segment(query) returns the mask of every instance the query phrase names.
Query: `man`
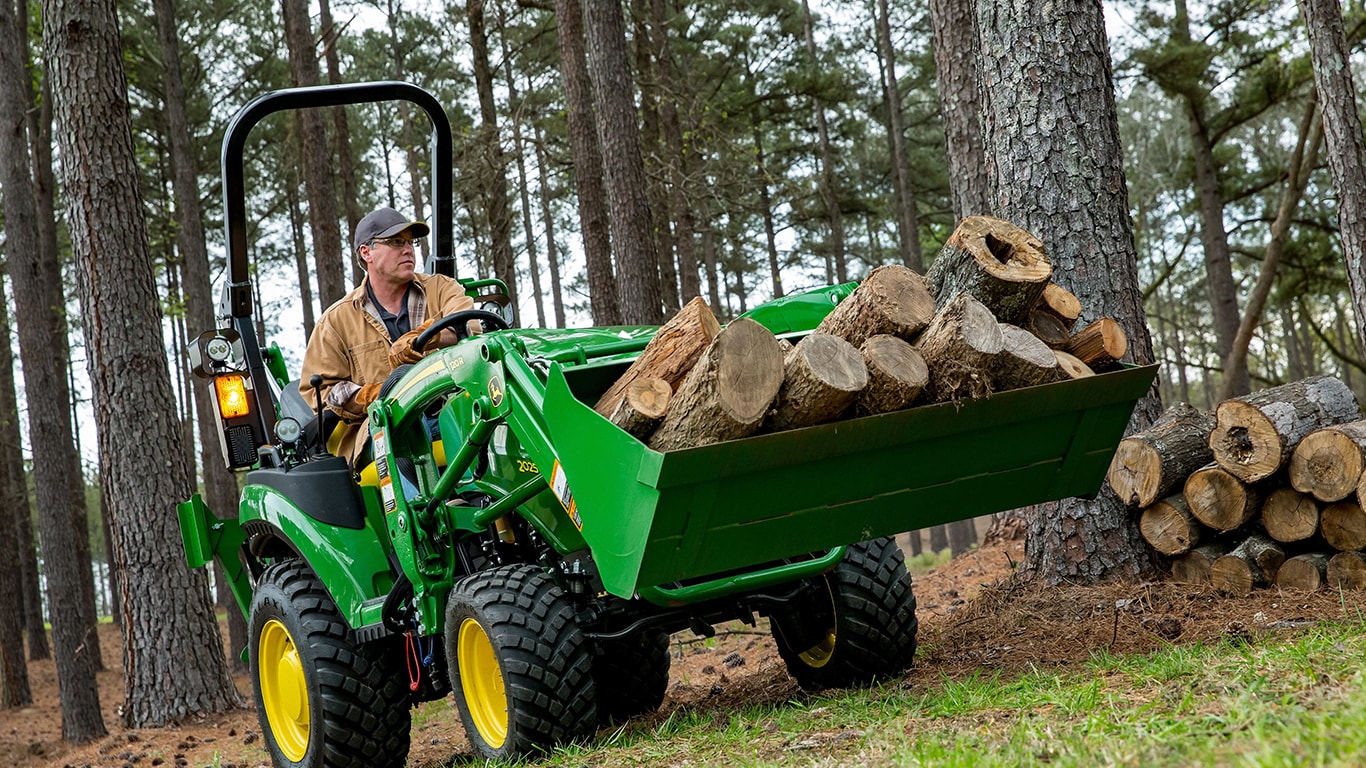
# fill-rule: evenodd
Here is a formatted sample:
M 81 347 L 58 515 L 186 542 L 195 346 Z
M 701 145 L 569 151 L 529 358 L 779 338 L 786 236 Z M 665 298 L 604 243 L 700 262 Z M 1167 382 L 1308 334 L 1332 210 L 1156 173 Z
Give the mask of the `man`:
M 328 450 L 354 463 L 367 442 L 366 408 L 377 397 L 381 385 L 396 366 L 419 361 L 426 351 L 456 343 L 454 331 L 446 330 L 424 350 L 413 350 L 413 340 L 437 318 L 475 306 L 458 281 L 442 275 L 416 274 L 415 240 L 426 236 L 430 230 L 426 223 L 409 220 L 392 208 L 384 207 L 371 212 L 358 223 L 353 240 L 353 253 L 366 273 L 361 285 L 324 311 L 306 347 L 299 389 L 308 404 L 315 404 L 317 395 L 309 380 L 315 374 L 322 375 L 320 389 L 324 407 L 339 416 L 342 422 L 328 439 Z

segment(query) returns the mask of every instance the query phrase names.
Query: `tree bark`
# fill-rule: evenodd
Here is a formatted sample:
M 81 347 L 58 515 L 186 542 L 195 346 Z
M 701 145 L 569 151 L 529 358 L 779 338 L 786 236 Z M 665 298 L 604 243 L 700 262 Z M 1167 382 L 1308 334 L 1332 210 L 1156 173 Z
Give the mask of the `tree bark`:
M 1210 437 L 1210 446 L 1219 465 L 1242 481 L 1251 483 L 1269 477 L 1283 466 L 1298 442 L 1315 429 L 1361 419 L 1361 412 L 1354 395 L 1340 380 L 1326 375 L 1305 379 L 1220 403 L 1215 411 L 1216 425 Z
M 762 219 L 764 226 L 766 251 L 774 298 L 780 298 L 785 295 L 782 280 L 776 241 L 776 228 L 774 223 L 773 208 L 762 133 L 759 120 L 756 115 L 751 122 L 755 151 L 755 161 Z M 830 255 L 826 254 L 826 279 L 827 283 L 833 283 L 835 279 Z
M 1343 499 L 1355 491 L 1366 467 L 1366 421 L 1356 421 L 1314 431 L 1304 437 L 1294 448 L 1289 461 L 1288 474 L 1291 485 L 1300 492 L 1311 494 L 1320 501 L 1333 502 Z
M 511 242 L 512 221 L 506 175 L 507 163 L 502 149 L 497 122 L 497 115 L 484 14 L 484 0 L 467 0 L 467 14 L 470 28 L 471 54 L 480 110 L 480 157 L 482 161 L 479 183 L 491 231 L 494 275 L 507 285 L 510 297 L 516 302 L 517 292 L 517 273 Z
M 182 547 L 175 519 L 165 511 L 190 495 L 193 485 L 175 416 L 140 196 L 114 3 L 86 0 L 48 0 L 44 4 L 44 42 L 52 72 L 64 188 L 69 196 L 68 218 L 80 292 L 103 471 L 100 477 L 121 578 L 125 673 L 124 722 L 131 728 L 181 721 L 193 713 L 220 712 L 234 707 L 237 699 L 227 671 L 203 570 L 191 571 L 180 558 L 166 556 Z M 63 685 L 63 733 L 73 742 L 98 737 L 104 732 L 96 696 L 87 705 L 66 706 L 67 686 Z M 160 447 L 151 466 L 145 453 L 126 450 L 120 435 L 127 424 L 137 424 L 141 443 Z M 87 639 L 71 636 L 72 651 Z M 44 550 L 54 557 L 60 546 Z M 54 623 L 62 613 L 54 604 Z
M 919 221 L 906 148 L 904 118 L 898 79 L 896 73 L 896 58 L 891 36 L 891 30 L 887 0 L 878 0 L 875 19 L 878 39 L 878 54 L 884 64 L 881 68 L 884 77 L 883 88 L 888 118 L 889 145 L 891 149 L 892 177 L 900 257 L 904 265 L 918 272 L 926 271 L 919 236 Z
M 988 309 L 969 294 L 964 293 L 955 297 L 938 313 L 919 337 L 916 345 L 930 372 L 930 380 L 922 394 L 923 401 L 934 403 L 991 395 L 991 362 L 1004 348 L 1004 339 L 999 324 Z
M 830 230 L 829 257 L 833 262 L 835 283 L 847 283 L 848 277 L 845 250 L 845 236 L 841 204 L 837 191 L 834 155 L 831 145 L 824 100 L 817 95 L 812 98 L 812 106 L 817 127 L 818 147 L 821 166 L 819 188 Z M 819 66 L 813 31 L 814 23 L 808 0 L 802 0 L 804 42 L 808 59 L 813 67 Z
M 1366 317 L 1366 140 L 1363 135 L 1340 4 L 1337 0 L 1299 0 L 1309 37 L 1315 82 L 1323 112 L 1323 126 L 1329 166 L 1338 195 L 1338 223 L 1348 281 L 1357 318 Z M 1357 354 L 1366 359 L 1366 323 L 1358 321 L 1356 330 Z
M 869 377 L 867 385 L 856 397 L 856 409 L 861 416 L 890 412 L 907 408 L 928 383 L 929 371 L 922 356 L 910 344 L 898 337 L 881 333 L 868 339 L 859 347 Z
M 653 238 L 654 223 L 649 203 L 628 59 L 623 14 L 619 0 L 583 0 L 583 21 L 588 43 L 588 64 L 597 110 L 598 134 L 604 156 L 614 160 L 603 165 L 623 322 L 633 324 L 658 324 L 662 319 L 662 300 L 655 244 Z
M 1149 506 L 1181 486 L 1192 472 L 1213 461 L 1212 453 L 1207 443 L 1214 423 L 1211 415 L 1183 402 L 1167 410 L 1146 430 L 1131 435 L 1121 440 L 1107 474 L 1107 482 L 1121 500 L 1128 505 L 1141 508 Z
M 693 300 L 660 328 L 638 357 L 606 392 L 599 399 L 593 408 L 601 415 L 610 419 L 632 383 L 639 378 L 662 378 L 675 392 L 722 329 L 705 302 L 700 297 Z
M 1263 492 L 1259 487 L 1246 484 L 1217 464 L 1210 464 L 1191 473 L 1184 486 L 1183 493 L 1191 511 L 1202 523 L 1219 532 L 1227 532 L 1240 528 L 1255 518 L 1261 510 Z
M 775 432 L 823 423 L 841 418 L 868 383 L 868 373 L 859 350 L 839 337 L 821 333 L 810 333 L 785 355 L 781 387 L 764 427 Z
M 945 244 L 926 276 L 932 287 L 937 306 L 941 308 L 959 293 L 967 293 L 981 302 L 1002 322 L 1017 325 L 1024 323 L 1038 302 L 1052 275 L 1052 267 L 1044 252 L 1043 244 L 1030 233 L 1004 220 L 983 216 L 972 216 L 960 222 Z
M 969 551 L 976 542 L 976 532 L 973 519 L 970 518 L 951 522 L 947 524 L 947 532 L 948 544 L 951 554 L 955 557 Z
M 1101 5 L 1090 0 L 1068 0 L 1060 4 L 979 2 L 977 7 L 983 83 L 981 111 L 989 193 L 995 216 L 1011 221 L 1044 242 L 1058 284 L 1072 292 L 1090 312 L 1118 320 L 1129 338 L 1131 359 L 1141 364 L 1152 360 L 1152 349 L 1144 314 L 1124 175 L 1109 51 Z M 1022 572 L 1055 583 L 1134 578 L 1154 568 L 1131 514 L 1107 488 L 1095 501 L 1071 499 L 1048 505 L 1031 519 Z M 1160 409 L 1154 396 L 1140 401 L 1128 431 L 1145 428 Z
M 540 268 L 533 222 L 534 215 L 530 199 L 530 188 L 526 169 L 524 136 L 522 130 L 522 115 L 526 105 L 520 97 L 512 69 L 512 55 L 509 49 L 504 14 L 500 9 L 499 20 L 499 37 L 505 77 L 508 91 L 508 108 L 512 132 L 514 154 L 518 176 L 523 228 L 528 262 L 528 275 L 532 284 L 532 296 L 539 326 L 545 328 L 551 327 L 545 311 Z
M 681 302 L 686 302 L 700 294 L 696 240 L 696 222 L 691 203 L 691 184 L 688 166 L 694 151 L 685 138 L 678 106 L 677 66 L 670 41 L 669 20 L 665 0 L 651 0 L 652 40 L 659 91 L 659 115 L 661 132 L 667 152 L 665 163 L 669 174 L 669 201 L 672 217 Z
M 676 391 L 666 415 L 648 443 L 650 448 L 659 451 L 671 451 L 745 437 L 757 430 L 777 395 L 782 382 L 783 364 L 779 343 L 766 328 L 749 319 L 738 319 L 721 330 Z
M 545 233 L 548 270 L 550 277 L 554 323 L 552 327 L 561 328 L 566 327 L 566 316 L 559 257 L 556 239 L 555 219 L 551 206 L 552 191 L 549 182 L 549 170 L 544 151 L 544 135 L 538 122 L 535 127 L 535 137 L 534 141 L 538 176 L 540 182 L 538 194 Z
M 933 45 L 937 91 L 944 125 L 952 206 L 955 219 L 992 212 L 988 203 L 985 155 L 980 120 L 980 90 L 981 82 L 980 41 L 978 35 L 975 2 L 971 0 L 930 0 L 928 8 L 933 29 Z
M 1290 543 L 1306 540 L 1318 532 L 1321 512 L 1320 507 L 1313 497 L 1289 488 L 1279 488 L 1269 493 L 1263 504 L 1261 516 L 1263 526 L 1270 537 L 1281 542 Z
M 934 299 L 929 293 L 922 277 L 903 266 L 891 265 L 875 268 L 859 286 L 821 321 L 815 332 L 839 336 L 855 346 L 860 346 L 868 339 L 879 334 L 888 334 L 909 340 L 926 328 L 935 314 Z
M 327 138 L 323 112 L 318 109 L 307 109 L 296 112 L 300 128 L 301 156 L 304 172 L 304 187 L 309 205 L 309 218 L 321 307 L 328 307 L 344 295 L 345 256 L 350 249 L 341 242 L 332 171 L 332 153 Z M 281 0 L 291 82 L 295 87 L 319 85 L 321 79 L 311 26 L 307 0 Z
M 1000 323 L 1004 347 L 992 362 L 992 386 L 995 391 L 1004 391 L 1050 383 L 1060 380 L 1064 376 L 1055 353 L 1041 340 L 1032 334 L 1016 326 Z
M 1143 538 L 1156 550 L 1164 555 L 1171 556 L 1183 555 L 1200 544 L 1202 526 L 1192 513 L 1183 496 L 1177 493 L 1143 509 L 1140 516 L 1139 527 Z
M 343 207 L 347 221 L 345 244 L 352 242 L 355 230 L 365 213 L 361 208 L 357 190 L 358 182 L 346 106 L 332 107 L 333 137 L 337 159 L 337 173 L 340 178 Z M 334 23 L 330 8 L 330 0 L 320 0 L 319 22 L 324 49 L 324 56 L 329 84 L 343 84 L 337 47 L 342 31 Z M 364 277 L 358 258 L 343 258 L 344 263 L 350 261 L 353 284 L 359 285 Z
M 19 555 L 18 513 L 26 516 L 30 513 L 20 440 L 19 418 L 14 377 L 13 354 L 9 344 L 0 345 L 0 505 L 4 505 L 0 512 L 0 605 L 7 608 L 0 612 L 0 710 L 28 706 L 33 702 L 24 650 L 24 611 L 14 609 L 23 605 L 23 572 Z M 12 87 L 9 55 L 0 50 L 0 88 Z M 0 11 L 0 44 L 7 44 L 13 39 L 9 27 L 14 17 L 5 10 Z M 10 331 L 8 310 L 0 312 L 0 338 L 8 339 Z M 9 125 L 0 125 L 0 152 L 4 152 L 6 144 L 11 141 Z M 0 279 L 0 307 L 8 307 L 3 281 Z M 8 100 L 0 98 L 0 107 Z M 0 178 L 0 188 L 4 188 L 4 180 Z
M 584 12 L 578 0 L 556 0 L 555 11 L 559 59 L 566 99 L 566 115 L 573 165 L 581 233 L 586 262 L 591 315 L 595 325 L 617 325 L 623 323 L 614 275 L 601 146 L 597 135 L 596 118 L 585 51 Z

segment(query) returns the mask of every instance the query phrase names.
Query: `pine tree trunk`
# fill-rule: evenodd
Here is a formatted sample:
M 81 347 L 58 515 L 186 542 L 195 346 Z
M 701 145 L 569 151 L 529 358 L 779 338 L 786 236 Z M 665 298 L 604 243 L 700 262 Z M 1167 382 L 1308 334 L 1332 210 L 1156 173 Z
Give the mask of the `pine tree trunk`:
M 1131 360 L 1145 364 L 1153 355 L 1144 314 L 1124 176 L 1108 44 L 1099 3 L 1071 0 L 1058 4 L 978 2 L 976 7 L 982 56 L 982 122 L 989 194 L 1000 206 L 992 213 L 1038 236 L 1053 265 L 1056 283 L 1073 293 L 1089 311 L 1118 320 L 1129 339 Z M 1064 580 L 1082 583 L 1136 577 L 1154 568 L 1132 516 L 1107 488 L 1094 500 L 1068 499 L 1044 506 L 1031 518 L 1022 571 L 1055 584 Z M 1146 427 L 1156 415 L 1159 403 L 1151 396 L 1139 402 L 1129 431 Z
M 824 101 L 818 95 L 811 100 L 816 123 L 821 170 L 819 189 L 830 229 L 829 258 L 834 262 L 834 282 L 845 283 L 848 279 L 845 251 L 845 237 L 841 204 L 836 188 L 834 162 Z M 811 66 L 818 66 L 817 54 L 813 32 L 814 24 L 808 1 L 802 0 L 804 38 L 807 56 Z
M 955 219 L 992 212 L 988 200 L 986 170 L 982 132 L 979 124 L 981 71 L 975 2 L 971 0 L 929 0 L 929 12 L 932 25 L 937 91 L 944 123 L 952 206 Z
M 776 230 L 774 222 L 772 198 L 769 183 L 762 132 L 757 118 L 753 118 L 752 126 L 755 152 L 755 162 L 758 176 L 756 183 L 759 191 L 761 211 L 765 234 L 766 253 L 772 285 L 773 298 L 780 298 L 785 295 L 780 269 L 776 240 Z M 833 282 L 834 278 L 828 254 L 826 260 L 827 267 L 826 272 L 827 282 Z
M 501 11 L 499 17 L 500 44 L 508 93 L 508 100 L 513 139 L 513 149 L 518 174 L 523 228 L 528 261 L 528 272 L 532 285 L 532 297 L 540 327 L 549 328 L 550 323 L 546 315 L 541 280 L 541 273 L 533 224 L 533 211 L 530 200 L 530 192 L 526 168 L 524 139 L 521 125 L 523 104 L 517 88 L 512 68 L 512 56 L 508 48 L 506 26 Z
M 170 556 L 182 549 L 177 523 L 166 511 L 191 494 L 193 483 L 179 439 L 140 197 L 114 4 L 85 0 L 49 0 L 44 3 L 44 39 L 53 79 L 64 187 L 70 199 L 68 216 L 84 321 L 89 341 L 88 354 L 102 465 L 101 482 L 121 573 L 125 674 L 124 723 L 133 728 L 182 720 L 193 713 L 218 712 L 235 706 L 237 698 L 229 678 L 203 570 L 190 571 L 181 558 Z M 74 741 L 97 737 L 104 732 L 95 695 L 87 706 L 63 704 L 63 736 Z M 151 465 L 146 452 L 126 450 L 123 426 L 137 423 L 139 444 L 159 447 Z M 45 553 L 57 560 L 63 546 L 47 547 L 49 539 L 62 533 L 45 524 Z M 56 623 L 64 608 L 53 601 L 54 636 L 61 634 Z M 72 636 L 56 643 L 72 642 L 71 651 L 88 638 Z M 95 694 L 93 683 L 83 694 Z
M 337 173 L 341 183 L 341 195 L 347 224 L 344 247 L 351 242 L 356 228 L 364 215 L 358 196 L 358 180 L 346 106 L 337 106 L 332 108 L 333 139 L 337 161 Z M 328 84 L 343 84 L 337 48 L 342 31 L 334 23 L 330 8 L 330 0 L 320 0 L 319 24 L 324 48 Z M 345 258 L 343 263 L 350 262 L 353 284 L 359 285 L 364 277 L 357 258 Z
M 685 139 L 678 108 L 679 88 L 668 25 L 666 0 L 651 0 L 652 37 L 655 61 L 655 73 L 659 83 L 659 116 L 669 176 L 669 202 L 674 230 L 674 245 L 677 256 L 677 272 L 681 304 L 700 295 L 696 246 L 696 223 L 690 202 L 689 160 L 694 152 Z
M 539 184 L 538 195 L 546 240 L 547 262 L 550 277 L 554 323 L 551 327 L 562 328 L 566 327 L 566 316 L 559 257 L 556 239 L 555 219 L 551 206 L 551 188 L 548 182 L 549 177 L 544 148 L 544 135 L 539 122 L 535 127 L 535 149 Z
M 23 707 L 33 702 L 24 650 L 24 611 L 13 609 L 23 604 L 23 573 L 19 557 L 18 514 L 30 514 L 22 456 L 12 351 L 8 344 L 0 345 L 0 505 L 4 505 L 0 512 L 0 605 L 7 608 L 0 612 L 0 709 Z M 12 38 L 11 25 L 14 17 L 5 10 L 0 8 L 0 44 L 7 44 Z M 12 87 L 12 69 L 7 55 L 0 50 L 0 88 Z M 0 313 L 0 338 L 9 338 L 10 326 L 7 311 Z M 9 141 L 9 125 L 4 125 L 4 136 L 0 137 L 0 152 Z M 8 306 L 3 281 L 0 281 L 0 306 Z M 0 106 L 8 101 L 0 98 Z
M 904 119 L 899 84 L 896 73 L 896 59 L 893 45 L 887 0 L 877 0 L 876 23 L 878 42 L 878 54 L 882 60 L 883 88 L 888 118 L 889 145 L 891 149 L 892 177 L 899 247 L 902 264 L 922 274 L 925 269 L 919 237 L 919 220 L 906 150 Z
M 485 0 L 468 0 L 466 9 L 470 28 L 471 54 L 480 110 L 479 142 L 481 160 L 479 182 L 491 232 L 494 275 L 505 283 L 515 305 L 517 298 L 517 273 L 511 242 L 512 221 L 506 175 L 507 163 L 503 152 L 499 133 L 484 13 Z

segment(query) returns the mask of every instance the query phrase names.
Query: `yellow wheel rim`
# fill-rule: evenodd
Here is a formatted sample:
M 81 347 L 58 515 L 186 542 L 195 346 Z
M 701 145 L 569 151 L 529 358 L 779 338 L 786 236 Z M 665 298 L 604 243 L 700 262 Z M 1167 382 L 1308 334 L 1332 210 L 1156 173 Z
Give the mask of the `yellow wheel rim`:
M 271 619 L 261 628 L 258 645 L 258 665 L 259 685 L 265 710 L 272 734 L 283 755 L 293 762 L 300 762 L 307 752 L 310 727 L 310 716 L 306 677 L 297 647 L 287 629 L 279 621 Z
M 485 631 L 475 619 L 465 618 L 459 628 L 457 638 L 458 669 L 465 702 L 474 725 L 482 739 L 493 749 L 502 748 L 508 733 L 508 709 L 503 679 L 493 647 Z
M 799 658 L 808 666 L 814 668 L 819 668 L 828 663 L 833 656 L 836 642 L 836 629 L 830 628 L 818 643 L 799 654 Z

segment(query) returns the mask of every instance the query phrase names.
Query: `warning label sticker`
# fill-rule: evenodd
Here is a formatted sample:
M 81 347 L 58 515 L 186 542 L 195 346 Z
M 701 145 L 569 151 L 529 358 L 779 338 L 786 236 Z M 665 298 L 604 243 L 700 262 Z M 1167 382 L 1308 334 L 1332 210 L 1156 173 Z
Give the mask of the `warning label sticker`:
M 553 467 L 550 482 L 550 488 L 565 509 L 574 525 L 581 531 L 583 527 L 582 521 L 580 516 L 565 474 L 558 460 L 555 460 Z
M 373 451 L 375 458 L 375 464 L 379 488 L 385 513 L 391 513 L 396 510 L 396 499 L 387 459 L 387 440 L 383 430 L 379 430 L 373 433 Z

